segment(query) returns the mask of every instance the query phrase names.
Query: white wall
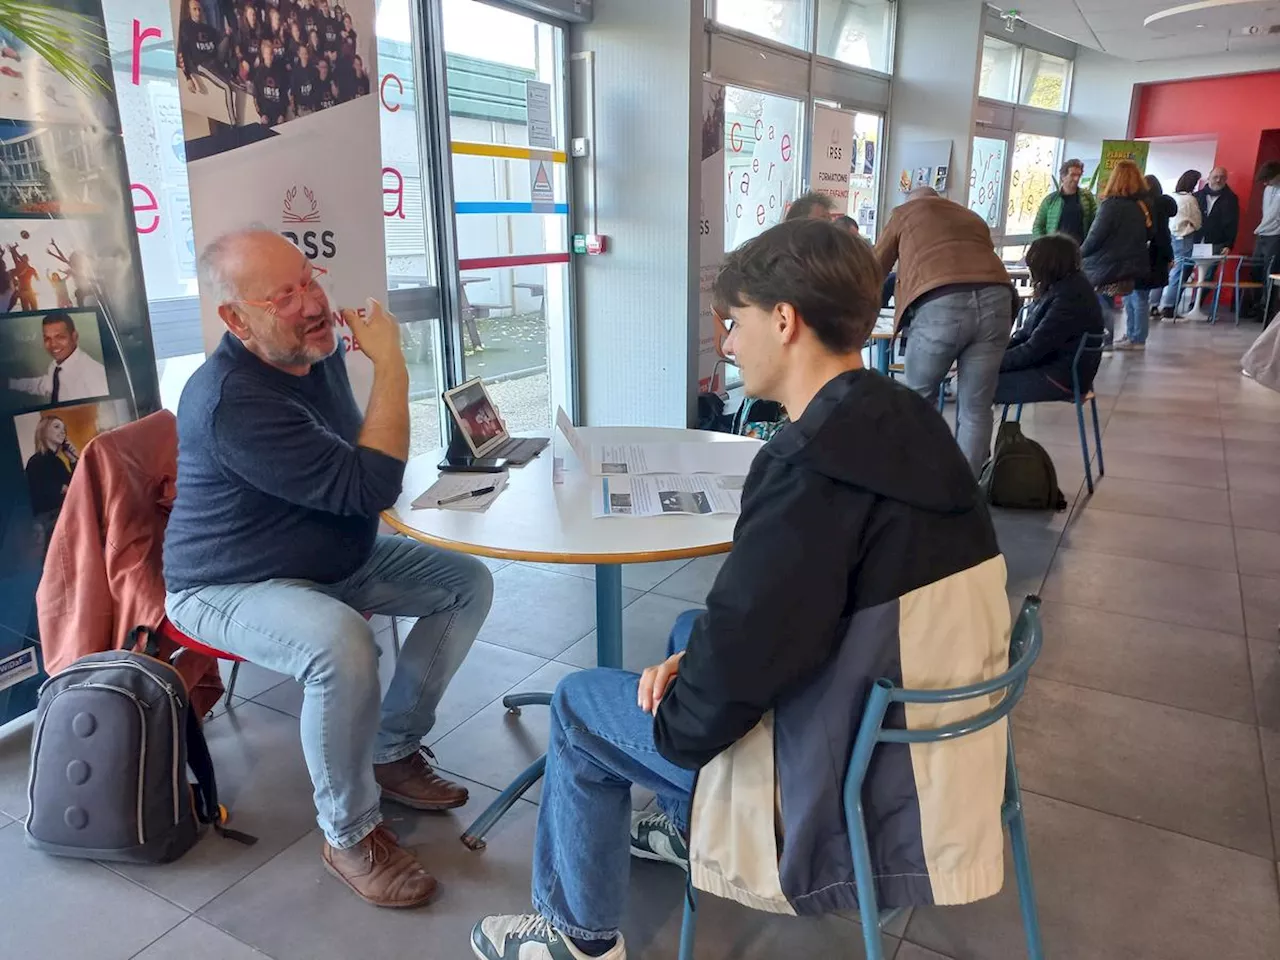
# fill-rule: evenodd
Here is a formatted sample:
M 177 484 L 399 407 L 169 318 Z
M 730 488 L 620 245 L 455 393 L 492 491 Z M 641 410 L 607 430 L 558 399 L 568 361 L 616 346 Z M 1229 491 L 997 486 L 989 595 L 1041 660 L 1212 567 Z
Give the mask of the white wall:
M 1277 65 L 1276 53 L 1239 53 L 1137 62 L 1128 61 L 1081 46 L 1074 64 L 1071 105 L 1067 123 L 1066 155 L 1087 159 L 1098 157 L 1102 139 L 1124 139 L 1128 134 L 1135 84 L 1243 73 L 1275 70 Z M 1212 118 L 1206 118 L 1206 132 L 1212 132 Z
M 912 142 L 952 140 L 949 198 L 965 204 L 969 174 L 970 146 L 980 64 L 985 7 L 982 0 L 900 0 L 898 13 L 896 66 L 894 72 L 888 134 L 888 162 L 884 208 L 894 206 L 904 199 L 896 186 Z
M 1200 140 L 1152 140 L 1145 172 L 1158 177 L 1166 194 L 1172 194 L 1178 178 L 1187 170 L 1197 169 L 1206 177 L 1214 165 L 1217 143 L 1216 138 Z
M 701 63 L 702 8 L 685 0 L 597 0 L 592 24 L 570 29 L 571 50 L 595 53 L 595 161 L 597 165 L 599 230 L 610 239 L 606 255 L 574 258 L 577 281 L 577 364 L 581 420 L 588 425 L 686 426 L 691 418 L 695 395 L 699 253 L 693 224 L 700 206 L 699 133 L 703 82 L 694 65 Z M 587 132 L 582 100 L 589 90 L 582 62 L 573 65 L 573 136 Z M 575 162 L 575 230 L 587 232 L 588 165 Z

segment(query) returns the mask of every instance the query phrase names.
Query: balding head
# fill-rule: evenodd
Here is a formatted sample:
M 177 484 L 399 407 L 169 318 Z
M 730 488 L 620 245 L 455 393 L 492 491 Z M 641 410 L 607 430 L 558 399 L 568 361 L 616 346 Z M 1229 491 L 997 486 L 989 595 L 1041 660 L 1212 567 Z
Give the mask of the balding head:
M 207 246 L 198 261 L 201 297 L 216 304 L 217 312 L 232 334 L 260 359 L 287 372 L 304 375 L 312 365 L 333 353 L 337 345 L 333 330 L 334 319 L 327 297 L 318 282 L 314 267 L 293 244 L 278 234 L 260 226 L 225 234 Z
M 934 188 L 925 185 L 921 185 L 916 187 L 909 192 L 907 197 L 908 201 L 924 198 L 936 198 L 940 196 Z

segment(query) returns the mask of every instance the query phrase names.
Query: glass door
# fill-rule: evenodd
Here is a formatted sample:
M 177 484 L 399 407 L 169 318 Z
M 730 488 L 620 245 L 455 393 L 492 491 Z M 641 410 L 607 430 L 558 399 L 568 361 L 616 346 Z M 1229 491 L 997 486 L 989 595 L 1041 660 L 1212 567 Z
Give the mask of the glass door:
M 863 236 L 871 243 L 875 243 L 877 227 L 876 216 L 879 192 L 883 122 L 883 115 L 859 111 L 854 113 L 854 140 L 851 158 L 852 164 L 849 183 L 850 191 L 848 215 L 856 220 Z
M 449 112 L 460 313 L 457 335 L 464 376 L 484 378 L 511 431 L 549 429 L 557 404 L 571 411 L 571 325 L 565 116 L 566 88 L 564 29 L 558 26 L 473 0 L 444 0 L 442 9 Z
M 968 201 L 968 207 L 983 217 L 994 235 L 1003 234 L 1005 184 L 1007 163 L 1009 152 L 1007 139 L 984 136 L 973 136 Z

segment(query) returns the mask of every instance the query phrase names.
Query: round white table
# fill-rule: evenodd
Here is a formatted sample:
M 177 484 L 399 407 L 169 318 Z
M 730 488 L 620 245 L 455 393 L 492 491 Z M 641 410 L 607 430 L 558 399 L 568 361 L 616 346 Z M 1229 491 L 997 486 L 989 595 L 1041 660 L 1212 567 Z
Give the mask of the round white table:
M 414 509 L 411 504 L 438 479 L 443 450 L 409 460 L 400 499 L 382 518 L 402 535 L 445 549 L 490 558 L 547 563 L 595 564 L 597 652 L 599 666 L 622 667 L 622 565 L 693 558 L 729 552 L 737 515 L 592 518 L 591 498 L 599 484 L 577 460 L 562 437 L 556 438 L 564 458 L 563 483 L 554 483 L 552 446 L 527 466 L 510 469 L 506 488 L 484 512 L 440 509 Z M 760 441 L 727 434 L 677 429 L 628 427 L 624 428 L 579 428 L 583 445 L 677 442 L 748 443 L 764 446 Z M 541 758 L 512 783 L 463 835 L 463 842 L 475 850 L 484 847 L 484 834 L 542 774 L 546 758 Z M 549 703 L 550 694 L 523 694 L 506 697 L 503 704 L 514 711 L 525 705 Z
M 1192 310 L 1178 318 L 1176 314 L 1177 303 L 1175 305 L 1175 322 L 1182 321 L 1206 321 L 1211 318 L 1202 310 L 1202 301 L 1206 287 L 1196 287 L 1195 292 L 1195 298 Z M 1219 263 L 1225 258 L 1221 255 L 1192 257 L 1195 263 L 1195 276 L 1198 282 L 1202 282 L 1211 265 Z

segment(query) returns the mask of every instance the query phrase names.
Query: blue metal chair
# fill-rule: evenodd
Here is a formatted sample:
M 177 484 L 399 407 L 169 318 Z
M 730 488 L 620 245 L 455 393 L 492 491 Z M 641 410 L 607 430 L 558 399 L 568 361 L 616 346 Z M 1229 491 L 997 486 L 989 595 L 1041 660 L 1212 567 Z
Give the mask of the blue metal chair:
M 1104 466 L 1100 423 L 1094 390 L 1082 391 L 1079 368 L 1083 354 L 1093 352 L 1102 353 L 1106 340 L 1106 334 L 1084 334 L 1073 359 L 1072 371 L 1073 402 L 1076 408 L 1087 486 L 1090 495 L 1095 491 L 1084 416 L 1084 403 L 1089 402 L 1094 430 L 1098 463 L 1098 477 L 1102 477 L 1105 471 Z M 1020 423 L 1024 404 L 1016 404 L 1015 421 Z M 1011 404 L 1003 404 L 1001 422 L 1006 421 Z
M 1179 268 L 1178 280 L 1174 306 L 1174 317 L 1179 315 L 1184 289 L 1191 287 L 1188 278 L 1194 274 L 1197 265 L 1194 259 L 1188 258 L 1176 258 L 1172 266 Z
M 881 940 L 882 928 L 898 911 L 880 914 L 862 805 L 862 790 L 874 749 L 881 743 L 921 743 L 951 741 L 980 731 L 1008 716 L 1024 692 L 1030 670 L 1039 655 L 1043 636 L 1039 613 L 1041 601 L 1037 596 L 1027 596 L 1014 625 L 1009 647 L 1009 668 L 1003 674 L 983 682 L 944 690 L 912 690 L 896 687 L 892 681 L 882 678 L 874 685 L 867 699 L 844 782 L 844 810 L 849 832 L 865 951 L 867 960 L 885 960 Z M 1044 960 L 1011 728 L 1007 729 L 1006 779 L 1001 819 L 1009 830 L 1029 960 Z M 999 702 L 967 719 L 931 729 L 909 730 L 883 726 L 891 704 L 934 704 L 984 700 L 1003 693 Z M 680 960 L 693 960 L 697 902 L 693 887 L 687 884 L 679 954 Z
M 1217 320 L 1224 283 L 1233 288 L 1233 304 L 1236 326 L 1240 324 L 1241 290 L 1255 290 L 1264 298 L 1263 310 L 1268 309 L 1269 303 L 1271 281 L 1269 277 L 1271 262 L 1262 258 L 1239 255 L 1231 255 L 1223 258 L 1221 268 L 1218 273 L 1213 306 L 1209 322 L 1213 325 Z M 1234 266 L 1232 279 L 1225 281 L 1225 276 L 1230 266 Z M 1241 273 L 1247 270 L 1253 275 L 1251 279 L 1242 279 Z

